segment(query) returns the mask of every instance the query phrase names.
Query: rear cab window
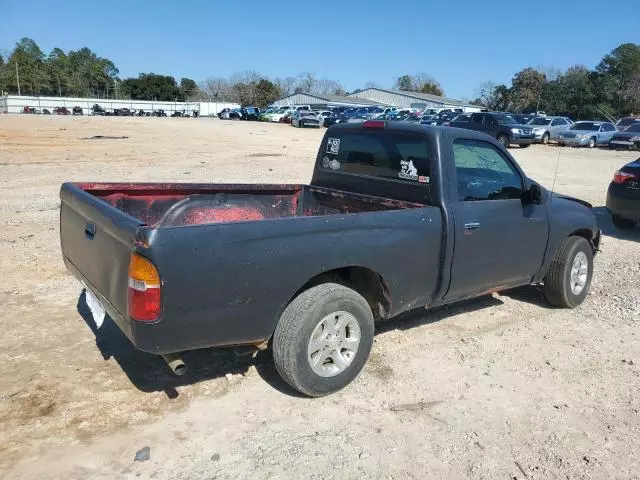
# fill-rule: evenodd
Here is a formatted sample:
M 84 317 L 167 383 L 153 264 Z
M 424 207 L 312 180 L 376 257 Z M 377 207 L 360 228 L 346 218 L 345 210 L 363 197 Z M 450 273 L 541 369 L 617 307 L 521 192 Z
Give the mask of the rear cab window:
M 328 138 L 323 155 L 320 168 L 344 174 L 372 177 L 389 181 L 416 185 L 422 184 L 424 188 L 428 190 L 431 179 L 431 164 L 428 138 L 412 132 L 385 131 L 376 129 L 369 132 L 360 130 L 336 132 L 335 136 Z

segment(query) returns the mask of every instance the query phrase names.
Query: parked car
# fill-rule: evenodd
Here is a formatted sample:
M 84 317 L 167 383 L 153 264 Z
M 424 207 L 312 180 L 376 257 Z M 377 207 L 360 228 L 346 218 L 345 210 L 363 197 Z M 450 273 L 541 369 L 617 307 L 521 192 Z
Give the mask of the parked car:
M 640 117 L 625 117 L 618 120 L 615 125 L 618 130 L 620 131 L 624 131 L 627 127 L 635 123 L 640 123 Z
M 82 116 L 83 115 L 83 111 L 82 107 L 78 106 L 74 106 L 72 110 L 72 114 L 74 115 L 78 115 Z
M 241 119 L 243 120 L 254 121 L 258 121 L 261 113 L 259 108 L 257 107 L 252 106 L 248 106 L 246 107 L 242 107 L 241 110 Z
M 450 121 L 448 122 L 447 126 L 459 128 L 467 128 L 469 127 L 469 123 L 471 119 L 471 114 L 463 113 L 464 114 L 459 114 Z
M 328 129 L 321 143 L 310 185 L 141 184 L 63 183 L 60 193 L 60 243 L 65 266 L 84 284 L 86 303 L 97 318 L 103 319 L 105 311 L 137 349 L 163 356 L 174 373 L 185 374 L 181 351 L 243 344 L 251 348 L 270 348 L 277 371 L 288 384 L 303 394 L 319 397 L 337 391 L 351 382 L 365 365 L 373 345 L 375 323 L 412 309 L 437 306 L 521 285 L 541 284 L 548 301 L 557 307 L 575 308 L 587 298 L 601 235 L 587 202 L 551 193 L 525 175 L 511 155 L 496 141 L 472 130 L 431 128 L 400 122 L 369 121 L 359 125 L 338 125 Z
M 607 145 L 617 130 L 613 124 L 609 122 L 579 121 L 570 126 L 569 129 L 559 134 L 557 140 L 560 145 L 575 146 L 585 146 L 593 148 L 599 145 Z
M 229 108 L 224 108 L 217 114 L 218 118 L 223 119 L 229 119 L 229 115 L 231 111 L 231 109 Z
M 302 110 L 294 113 L 291 117 L 291 125 L 294 127 L 304 128 L 307 127 L 320 127 L 320 121 L 318 117 L 311 111 L 306 111 Z
M 438 120 L 437 116 L 432 114 L 427 114 L 429 115 L 422 115 L 420 118 L 420 123 L 424 125 L 436 125 Z
M 42 113 L 46 115 L 50 115 L 51 113 L 51 111 L 45 108 L 42 111 Z
M 636 122 L 627 127 L 624 131 L 614 133 L 609 142 L 609 148 L 613 149 L 622 148 L 634 150 L 640 150 L 640 122 Z
M 133 116 L 134 114 L 134 112 L 128 108 L 121 108 L 119 109 L 114 109 L 114 113 L 113 111 L 114 116 Z
M 65 107 L 56 107 L 53 109 L 53 113 L 59 115 L 69 115 L 72 113 Z
M 640 158 L 632 162 L 627 164 L 615 173 L 613 180 L 610 184 L 607 192 L 606 207 L 611 212 L 613 224 L 618 228 L 623 229 L 633 228 L 640 220 Z
M 92 107 L 91 111 L 92 115 L 95 115 L 104 116 L 106 113 L 105 109 L 98 104 L 94 104 Z
M 24 114 L 37 114 L 41 112 L 37 109 L 32 107 L 26 106 L 24 106 L 22 112 Z
M 527 125 L 531 125 L 534 136 L 534 142 L 546 144 L 551 140 L 557 140 L 560 134 L 568 130 L 573 123 L 571 120 L 565 117 L 548 117 L 538 116 L 530 120 Z
M 162 109 L 157 109 L 159 110 L 155 110 L 152 114 L 152 116 L 157 117 L 167 117 L 167 113 Z
M 339 114 L 334 113 L 332 115 L 324 117 L 322 124 L 323 125 L 321 126 L 328 127 L 332 125 L 343 123 L 347 123 L 347 118 L 342 114 L 337 113 Z
M 505 114 L 494 112 L 481 112 L 477 113 L 472 113 L 470 120 L 467 125 L 463 127 L 478 131 L 483 132 L 495 138 L 506 148 L 513 144 L 518 145 L 523 148 L 529 147 L 533 140 L 532 128 L 528 126 L 517 124 L 513 118 Z

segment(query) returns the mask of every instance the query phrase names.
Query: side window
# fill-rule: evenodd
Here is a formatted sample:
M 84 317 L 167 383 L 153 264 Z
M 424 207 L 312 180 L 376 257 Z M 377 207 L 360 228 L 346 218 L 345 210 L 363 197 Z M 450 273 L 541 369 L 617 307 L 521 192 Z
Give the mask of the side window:
M 523 184 L 520 175 L 507 158 L 502 155 L 496 147 L 489 143 L 481 141 L 468 139 L 456 139 L 454 143 L 454 157 L 458 188 L 459 201 L 474 201 L 520 199 L 523 192 Z
M 482 122 L 482 115 L 480 114 L 472 114 L 470 119 L 471 123 L 481 124 Z
M 614 126 L 611 124 L 607 124 L 605 125 L 606 127 L 606 131 L 610 131 L 608 132 L 614 131 L 616 130 Z
M 559 119 L 557 118 L 552 121 L 551 126 L 558 126 L 563 125 L 566 123 L 561 119 Z

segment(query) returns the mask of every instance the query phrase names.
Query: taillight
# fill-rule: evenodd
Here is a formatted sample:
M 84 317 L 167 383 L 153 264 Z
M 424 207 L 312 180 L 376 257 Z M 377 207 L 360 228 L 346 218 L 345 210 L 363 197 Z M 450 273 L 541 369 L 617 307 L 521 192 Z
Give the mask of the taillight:
M 368 128 L 385 128 L 386 125 L 384 121 L 374 120 L 368 120 L 364 122 L 363 123 L 363 127 Z
M 634 174 L 628 172 L 618 171 L 616 173 L 615 171 L 613 182 L 617 184 L 622 184 L 631 179 L 634 179 L 638 177 Z
M 128 280 L 128 315 L 135 320 L 143 322 L 150 322 L 158 319 L 161 311 L 161 284 L 159 275 L 155 266 L 147 259 L 135 253 L 132 253 L 129 267 Z

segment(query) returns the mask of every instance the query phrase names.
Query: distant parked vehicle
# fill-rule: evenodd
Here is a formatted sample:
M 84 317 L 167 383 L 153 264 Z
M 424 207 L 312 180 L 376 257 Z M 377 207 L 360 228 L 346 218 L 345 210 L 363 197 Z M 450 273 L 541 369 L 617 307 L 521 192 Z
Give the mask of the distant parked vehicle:
M 622 148 L 634 150 L 640 150 L 640 122 L 636 122 L 627 127 L 624 131 L 614 133 L 609 143 L 609 148 L 614 149 Z
M 229 108 L 224 108 L 224 109 L 220 111 L 217 115 L 219 119 L 229 119 L 229 114 L 231 111 L 231 109 Z
M 533 138 L 532 127 L 518 124 L 511 116 L 502 113 L 494 112 L 480 112 L 478 113 L 472 113 L 470 121 L 465 128 L 483 132 L 495 138 L 506 148 L 513 144 L 517 144 L 522 148 L 527 148 L 532 142 Z
M 65 107 L 56 107 L 55 109 L 54 107 L 53 113 L 59 115 L 69 115 L 72 113 Z
M 532 119 L 527 123 L 532 127 L 534 137 L 534 142 L 538 142 L 546 145 L 550 140 L 557 140 L 560 134 L 568 130 L 573 123 L 571 120 L 565 117 L 548 117 L 539 116 Z
M 78 115 L 82 116 L 83 114 L 83 109 L 79 106 L 74 106 L 72 112 L 73 115 Z
M 307 127 L 320 127 L 320 121 L 318 117 L 313 112 L 309 111 L 298 111 L 293 114 L 291 118 L 291 125 L 294 127 L 304 128 Z
M 50 115 L 51 113 L 51 111 L 45 108 L 46 109 L 43 109 L 42 113 L 46 115 Z
M 26 106 L 24 106 L 22 112 L 24 114 L 35 114 L 40 113 L 39 110 L 36 109 L 32 107 Z
M 116 116 L 133 116 L 134 114 L 134 112 L 127 108 L 122 108 L 120 109 L 115 109 L 113 113 L 115 117 Z
M 469 123 L 471 119 L 471 114 L 464 114 L 464 113 L 458 115 L 448 122 L 448 126 L 452 127 L 461 128 L 468 128 Z
M 155 110 L 152 115 L 152 116 L 159 117 L 167 117 L 167 113 L 162 109 L 158 109 L 160 110 Z
M 184 114 L 180 111 L 173 111 L 175 112 L 171 113 L 170 117 L 182 117 L 183 115 Z
M 142 117 L 147 115 L 147 114 L 144 110 L 140 109 L 135 113 L 135 117 L 136 116 Z
M 567 130 L 561 133 L 558 137 L 558 144 L 563 145 L 594 148 L 599 145 L 607 145 L 613 136 L 617 131 L 615 127 L 612 123 L 608 122 L 580 121 L 574 124 Z
M 623 132 L 626 128 L 635 123 L 640 123 L 640 117 L 625 117 L 618 120 L 615 125 L 618 130 Z
M 243 107 L 241 110 L 241 115 L 242 113 L 241 119 L 243 120 L 254 121 L 258 121 L 261 113 L 259 108 L 253 106 L 249 106 L 247 107 Z
M 98 104 L 94 104 L 92 107 L 91 111 L 92 115 L 97 115 L 104 116 L 106 113 L 105 109 Z

